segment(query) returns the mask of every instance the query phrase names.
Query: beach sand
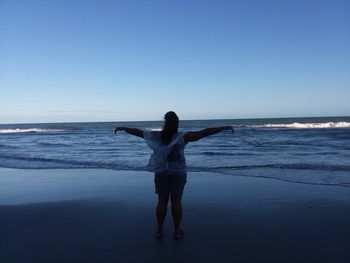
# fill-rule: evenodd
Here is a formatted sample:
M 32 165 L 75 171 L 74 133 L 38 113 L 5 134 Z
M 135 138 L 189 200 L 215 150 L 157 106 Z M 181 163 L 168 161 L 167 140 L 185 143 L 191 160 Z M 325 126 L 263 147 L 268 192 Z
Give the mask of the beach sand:
M 173 240 L 171 215 L 167 216 L 165 235 L 163 240 L 154 239 L 155 223 L 155 215 L 154 208 L 156 200 L 152 174 L 141 172 L 86 169 L 62 169 L 38 170 L 0 169 L 0 262 L 200 262 L 350 262 L 350 189 L 343 187 L 308 185 L 284 182 L 271 179 L 253 178 L 205 173 L 189 173 L 184 198 L 184 209 L 183 228 L 186 234 L 182 240 Z

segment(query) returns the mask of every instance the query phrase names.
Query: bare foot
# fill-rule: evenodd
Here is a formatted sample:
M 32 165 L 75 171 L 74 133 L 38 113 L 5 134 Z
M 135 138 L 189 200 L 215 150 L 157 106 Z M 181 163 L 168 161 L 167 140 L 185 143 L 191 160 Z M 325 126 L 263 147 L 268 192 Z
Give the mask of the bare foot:
M 155 238 L 158 239 L 162 239 L 163 237 L 163 231 L 159 231 L 159 229 L 155 234 Z
M 177 240 L 182 239 L 184 235 L 184 232 L 181 230 L 178 231 L 177 230 L 174 234 L 173 238 Z

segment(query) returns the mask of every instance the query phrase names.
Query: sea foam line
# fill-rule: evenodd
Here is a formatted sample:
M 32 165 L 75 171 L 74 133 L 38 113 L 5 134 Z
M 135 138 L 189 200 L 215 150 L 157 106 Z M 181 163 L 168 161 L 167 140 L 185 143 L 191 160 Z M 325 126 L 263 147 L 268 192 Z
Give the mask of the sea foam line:
M 58 168 L 59 164 L 72 166 L 70 168 L 97 168 L 112 169 L 142 170 L 146 169 L 144 165 L 136 166 L 129 166 L 122 163 L 108 163 L 96 161 L 85 160 L 66 160 L 40 157 L 16 156 L 6 155 L 0 154 L 0 167 L 8 167 L 9 163 L 15 168 L 21 168 L 15 165 L 25 166 L 26 165 L 20 162 L 23 161 L 28 164 L 31 169 L 37 165 L 40 168 L 42 163 L 51 164 L 55 164 L 54 168 Z M 281 163 L 279 164 L 274 164 L 247 165 L 219 166 L 213 167 L 199 166 L 195 167 L 190 165 L 187 170 L 191 171 L 218 172 L 222 172 L 242 170 L 264 169 L 268 168 L 272 169 L 291 170 L 303 170 L 336 171 L 350 171 L 350 165 L 306 163 L 295 163 L 285 164 Z
M 15 129 L 0 129 L 0 134 L 17 133 L 33 133 L 38 132 L 36 133 L 45 132 L 60 132 L 65 130 L 59 129 L 47 129 L 37 128 L 33 128 L 21 129 L 17 128 Z
M 335 122 L 315 123 L 303 123 L 293 122 L 295 123 L 290 123 L 284 124 L 280 123 L 274 124 L 276 123 L 271 123 L 260 125 L 232 125 L 233 128 L 287 128 L 300 129 L 329 128 L 350 128 L 350 122 Z
M 268 124 L 264 125 L 265 127 L 272 128 L 346 128 L 350 127 L 350 123 L 348 122 L 336 122 L 316 123 L 300 123 L 294 122 L 296 123 L 284 124 Z

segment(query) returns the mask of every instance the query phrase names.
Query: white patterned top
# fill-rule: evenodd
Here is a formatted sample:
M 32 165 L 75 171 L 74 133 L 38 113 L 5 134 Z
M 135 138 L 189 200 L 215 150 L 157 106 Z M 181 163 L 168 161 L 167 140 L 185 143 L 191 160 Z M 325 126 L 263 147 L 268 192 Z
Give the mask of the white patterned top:
M 153 150 L 153 154 L 151 156 L 149 162 L 147 166 L 147 170 L 151 172 L 161 172 L 165 171 L 178 172 L 187 172 L 184 152 L 185 144 L 183 137 L 185 133 L 181 132 L 178 133 L 173 136 L 170 143 L 167 145 L 163 144 L 161 137 L 161 131 L 144 130 L 144 137 L 145 141 L 149 148 Z

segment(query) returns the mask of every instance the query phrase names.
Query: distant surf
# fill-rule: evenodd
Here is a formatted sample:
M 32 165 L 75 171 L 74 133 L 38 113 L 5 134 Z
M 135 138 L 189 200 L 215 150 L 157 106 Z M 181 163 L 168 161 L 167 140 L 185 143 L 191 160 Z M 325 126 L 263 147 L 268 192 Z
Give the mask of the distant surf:
M 29 128 L 23 129 L 18 128 L 14 129 L 0 129 L 0 134 L 18 133 L 32 133 L 49 132 L 58 132 L 63 131 L 65 130 L 59 129 L 51 129 L 33 128 Z
M 231 125 L 235 128 L 283 128 L 302 129 L 317 129 L 324 128 L 322 129 L 333 128 L 350 128 L 350 122 L 334 122 L 314 123 L 303 123 L 295 122 L 293 123 L 288 123 L 284 124 L 280 123 L 270 123 L 259 125 Z
M 350 122 L 335 122 L 315 123 L 302 123 L 294 122 L 296 123 L 284 124 L 267 124 L 263 125 L 264 127 L 269 128 L 290 128 L 305 129 L 324 128 L 349 128 L 350 126 Z

